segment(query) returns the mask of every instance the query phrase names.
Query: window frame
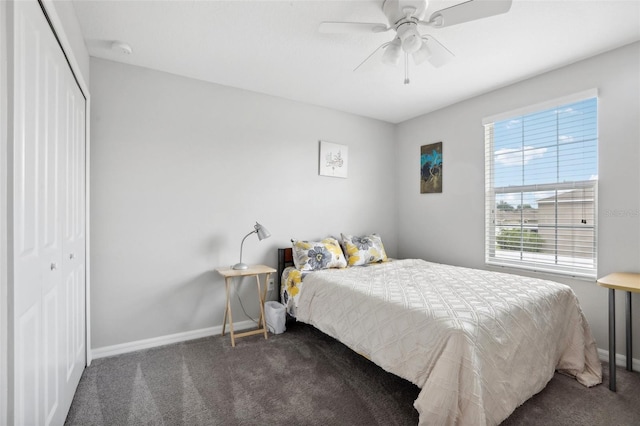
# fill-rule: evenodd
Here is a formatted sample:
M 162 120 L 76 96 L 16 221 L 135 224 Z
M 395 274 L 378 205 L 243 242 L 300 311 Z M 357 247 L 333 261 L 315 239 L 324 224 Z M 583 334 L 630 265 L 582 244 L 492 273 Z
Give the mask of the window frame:
M 590 279 L 597 277 L 598 261 L 598 166 L 599 134 L 598 130 L 599 110 L 597 89 L 590 90 L 532 105 L 488 117 L 481 121 L 484 127 L 485 167 L 485 234 L 484 239 L 485 265 L 507 267 L 574 277 Z M 556 108 L 560 109 L 570 104 L 596 98 L 596 130 L 596 179 L 578 180 L 538 184 L 529 184 L 495 187 L 495 171 L 496 169 L 494 124 L 505 120 L 521 118 L 528 115 Z M 528 253 L 536 250 L 526 250 L 543 243 L 528 242 L 526 249 L 524 243 L 524 230 L 529 228 L 528 233 L 532 233 L 534 227 L 527 225 L 524 216 L 524 200 L 521 204 L 519 224 L 511 224 L 509 228 L 520 229 L 520 250 L 502 249 L 502 257 L 495 257 L 498 246 L 498 236 L 497 232 L 499 228 L 508 229 L 506 225 L 496 224 L 498 194 L 519 194 L 522 201 L 525 195 L 536 191 L 555 191 L 555 216 L 553 224 L 542 226 L 547 228 L 551 227 L 555 228 L 554 252 L 535 255 Z M 569 189 L 573 190 L 580 189 L 586 194 L 593 195 L 593 224 L 568 225 L 562 224 L 557 207 L 561 201 L 556 197 Z M 560 242 L 570 242 L 574 244 L 581 239 L 573 236 L 563 239 L 557 236 L 560 228 L 574 231 L 593 230 L 588 240 L 592 245 L 592 251 L 585 261 L 585 266 L 580 265 L 580 259 L 575 249 L 571 250 L 570 264 L 558 264 L 559 251 L 558 246 Z M 514 256 L 510 259 L 504 254 L 513 252 Z M 536 233 L 541 228 L 537 224 Z M 586 198 L 579 202 L 586 203 Z M 520 167 L 525 168 L 523 163 Z

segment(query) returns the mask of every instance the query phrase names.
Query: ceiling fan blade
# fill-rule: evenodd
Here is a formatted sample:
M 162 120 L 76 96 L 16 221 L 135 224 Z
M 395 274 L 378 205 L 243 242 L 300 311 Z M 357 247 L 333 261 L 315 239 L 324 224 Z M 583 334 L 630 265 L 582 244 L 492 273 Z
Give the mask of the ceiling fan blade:
M 455 25 L 462 23 L 505 13 L 509 11 L 513 0 L 471 0 L 466 2 L 437 11 L 432 14 L 426 22 L 422 21 L 421 24 L 425 24 L 433 27 L 440 28 Z
M 377 53 L 381 51 L 381 49 L 386 48 L 392 42 L 386 42 L 381 45 L 377 48 L 354 69 L 353 71 L 361 70 L 363 69 L 363 65 L 369 61 L 372 57 L 376 56 Z
M 427 35 L 423 37 L 423 42 L 427 44 L 431 52 L 430 56 L 427 60 L 430 64 L 437 68 L 438 68 L 448 63 L 453 59 L 455 55 L 431 35 Z
M 319 27 L 319 31 L 323 33 L 377 33 L 384 32 L 390 29 L 386 24 L 380 23 L 369 23 L 347 22 L 322 22 Z

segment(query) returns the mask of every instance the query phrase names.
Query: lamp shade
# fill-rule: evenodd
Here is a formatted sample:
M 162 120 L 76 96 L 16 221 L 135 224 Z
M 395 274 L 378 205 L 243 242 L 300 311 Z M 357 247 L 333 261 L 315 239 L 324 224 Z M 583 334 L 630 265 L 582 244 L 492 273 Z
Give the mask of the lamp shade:
M 259 240 L 262 240 L 270 237 L 271 235 L 269 231 L 263 226 L 260 224 L 256 222 L 256 224 L 254 227 L 257 233 Z
M 426 38 L 422 40 L 422 45 L 419 50 L 413 53 L 413 59 L 415 64 L 418 65 L 422 64 L 425 61 L 431 57 L 432 53 L 430 48 L 428 47 Z
M 262 240 L 270 237 L 271 235 L 267 229 L 263 226 L 257 222 L 254 226 L 254 230 L 250 232 L 242 239 L 240 251 L 240 262 L 232 266 L 232 269 L 239 270 L 243 270 L 248 269 L 248 265 L 242 262 L 243 245 L 246 238 L 251 234 L 256 233 L 259 239 Z
M 398 28 L 398 35 L 401 41 L 401 45 L 403 50 L 407 53 L 413 53 L 417 52 L 420 48 L 422 44 L 422 40 L 420 35 L 416 27 L 413 23 L 412 25 L 407 24 Z
M 388 44 L 386 48 L 381 61 L 385 64 L 394 66 L 398 65 L 399 60 L 401 55 L 401 42 L 399 38 L 395 38 L 393 41 Z

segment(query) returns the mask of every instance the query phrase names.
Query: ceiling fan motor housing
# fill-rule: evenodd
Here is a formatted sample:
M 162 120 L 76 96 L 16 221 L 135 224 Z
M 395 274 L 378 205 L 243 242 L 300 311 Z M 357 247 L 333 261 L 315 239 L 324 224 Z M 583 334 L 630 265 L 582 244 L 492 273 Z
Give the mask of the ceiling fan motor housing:
M 392 26 L 407 17 L 407 13 L 408 11 L 410 16 L 418 20 L 423 20 L 428 4 L 427 0 L 385 0 L 382 7 L 383 12 L 387 18 L 388 22 Z

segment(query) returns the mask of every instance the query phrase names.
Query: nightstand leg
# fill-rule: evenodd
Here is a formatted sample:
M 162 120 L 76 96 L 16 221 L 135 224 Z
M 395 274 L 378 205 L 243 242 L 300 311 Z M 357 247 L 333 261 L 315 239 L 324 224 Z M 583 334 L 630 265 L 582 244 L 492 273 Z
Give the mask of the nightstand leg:
M 231 282 L 232 278 L 226 278 L 227 298 L 227 307 L 226 309 L 228 314 L 229 322 L 230 335 L 232 344 L 232 347 L 235 347 L 235 339 L 233 327 L 232 313 L 231 309 L 230 300 L 230 295 L 229 297 Z
M 264 299 L 261 294 L 262 294 L 260 290 L 260 284 L 259 277 L 256 275 L 257 286 L 258 290 L 259 302 L 260 306 L 263 307 L 264 306 Z M 262 309 L 261 307 L 260 315 L 258 322 L 258 326 L 260 327 L 261 325 L 266 328 L 265 323 L 266 325 L 266 318 L 264 317 L 264 313 L 263 308 Z
M 616 346 L 615 339 L 616 341 L 615 332 L 615 290 L 612 288 L 609 289 L 609 390 L 616 392 Z
M 626 294 L 626 367 L 628 371 L 633 371 L 633 360 L 632 349 L 633 345 L 632 340 L 632 303 L 631 292 L 628 291 Z
M 260 282 L 259 275 L 256 275 L 257 288 L 260 306 L 260 317 L 264 334 L 265 339 L 267 339 L 268 338 L 267 333 L 266 320 L 264 312 L 264 301 L 262 296 L 262 292 L 260 286 Z M 260 325 L 260 320 L 259 322 L 259 327 Z M 265 284 L 266 286 L 266 281 Z
M 223 337 L 225 334 L 225 330 L 227 319 L 227 315 L 229 303 L 229 285 L 228 280 L 229 279 L 225 278 L 226 297 L 226 301 L 225 305 L 223 322 L 222 335 Z
M 267 273 L 265 278 L 264 285 L 261 295 L 261 299 L 260 301 L 263 306 L 266 301 L 266 292 L 269 280 L 270 274 L 271 273 Z M 259 325 L 261 323 L 263 318 L 262 313 L 261 316 L 258 322 Z M 266 323 L 265 321 L 265 326 L 266 328 Z M 266 321 L 266 317 L 264 320 Z
M 262 302 L 265 303 L 266 301 L 266 295 L 268 288 L 271 273 L 267 273 L 265 279 L 264 286 L 262 294 Z M 279 299 L 279 294 L 277 298 Z

